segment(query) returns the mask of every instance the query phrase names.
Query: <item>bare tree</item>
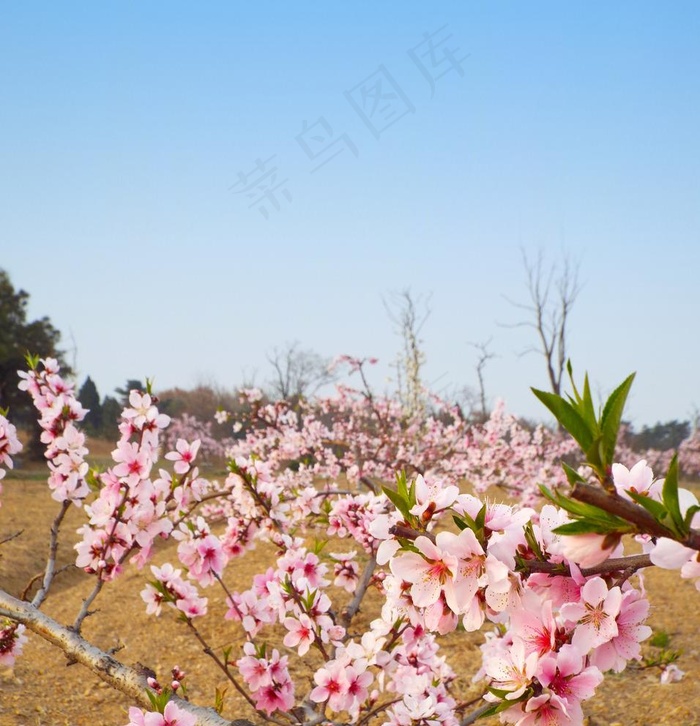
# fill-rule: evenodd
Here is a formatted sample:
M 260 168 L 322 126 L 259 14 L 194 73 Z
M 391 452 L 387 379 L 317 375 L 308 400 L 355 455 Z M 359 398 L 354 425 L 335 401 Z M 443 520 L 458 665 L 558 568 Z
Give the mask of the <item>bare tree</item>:
M 402 338 L 403 348 L 396 361 L 398 395 L 408 416 L 421 412 L 425 405 L 421 375 L 421 370 L 425 362 L 425 355 L 422 349 L 422 341 L 419 337 L 422 328 L 430 314 L 429 301 L 422 296 L 416 297 L 408 288 L 391 295 L 389 300 L 384 299 L 384 305 L 398 335 Z
M 489 351 L 489 347 L 493 339 L 491 338 L 485 342 L 477 343 L 468 343 L 478 351 L 478 355 L 476 369 L 479 387 L 480 417 L 482 422 L 486 421 L 489 414 L 486 399 L 484 375 L 485 368 L 488 361 L 496 357 L 495 353 Z
M 281 349 L 275 348 L 267 357 L 274 370 L 273 376 L 268 385 L 273 398 L 289 400 L 307 398 L 313 395 L 324 385 L 331 383 L 334 379 L 334 375 L 329 371 L 330 361 L 311 350 L 302 350 L 298 341 L 286 343 Z
M 530 302 L 526 303 L 519 303 L 506 298 L 511 304 L 527 313 L 528 319 L 509 327 L 529 327 L 535 330 L 538 338 L 538 345 L 527 348 L 523 353 L 540 352 L 544 357 L 551 390 L 557 395 L 561 395 L 561 385 L 567 359 L 567 327 L 571 311 L 581 288 L 579 281 L 579 262 L 571 259 L 568 254 L 564 254 L 561 261 L 546 265 L 541 250 L 533 263 L 529 260 L 525 251 L 521 250 Z

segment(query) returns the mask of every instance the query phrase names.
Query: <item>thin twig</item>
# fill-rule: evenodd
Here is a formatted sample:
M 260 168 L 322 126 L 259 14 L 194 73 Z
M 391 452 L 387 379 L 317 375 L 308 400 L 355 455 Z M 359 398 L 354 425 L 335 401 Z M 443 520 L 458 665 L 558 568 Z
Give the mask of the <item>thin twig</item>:
M 25 587 L 20 595 L 20 600 L 26 600 L 29 592 L 33 584 L 42 578 L 44 573 L 41 572 L 31 578 L 29 582 Z M 74 563 L 69 563 L 60 568 L 55 572 L 54 577 L 67 570 L 71 569 L 75 567 Z
M 25 530 L 21 530 L 19 531 L 14 533 L 8 536 L 4 539 L 0 540 L 0 545 L 2 545 L 13 540 L 14 539 L 22 535 L 24 531 Z
M 464 718 L 460 722 L 460 726 L 470 726 L 476 722 L 479 718 L 491 708 L 492 708 L 493 704 L 487 704 L 469 714 Z
M 39 608 L 48 595 L 49 590 L 55 574 L 56 557 L 58 548 L 58 537 L 61 524 L 71 504 L 70 500 L 66 499 L 62 503 L 61 507 L 51 526 L 50 535 L 49 553 L 44 574 L 42 585 L 32 600 L 32 606 Z
M 358 723 L 357 726 L 362 726 L 369 721 L 372 717 L 385 710 L 391 706 L 403 700 L 402 696 L 401 698 L 397 698 L 385 703 L 378 706 L 374 709 L 366 714 Z
M 191 618 L 187 617 L 185 621 L 190 630 L 203 647 L 203 652 L 214 660 L 216 664 L 226 677 L 260 717 L 269 722 L 277 724 L 279 726 L 287 726 L 287 722 L 271 717 L 256 708 L 255 703 L 251 697 L 231 672 L 227 663 L 221 660 L 208 643 L 193 623 Z M 291 721 L 291 717 L 287 716 L 288 720 Z
M 339 619 L 342 626 L 347 630 L 353 618 L 358 611 L 370 583 L 376 567 L 376 561 L 375 557 L 371 557 L 367 563 L 357 586 L 354 597 L 347 607 L 343 610 Z
M 607 574 L 627 570 L 635 571 L 652 565 L 649 555 L 634 555 L 626 557 L 609 559 L 593 567 L 581 569 L 581 573 L 586 577 L 599 574 Z M 570 575 L 570 568 L 564 563 L 557 563 L 539 560 L 522 560 L 519 564 L 519 571 L 533 573 L 538 572 L 556 575 Z M 434 543 L 436 538 L 432 533 L 419 531 L 404 525 L 395 525 L 388 531 L 397 537 L 413 540 L 420 536 L 424 536 Z
M 410 540 L 415 540 L 418 536 L 423 536 L 427 538 L 435 544 L 436 540 L 435 535 L 429 532 L 419 531 L 407 526 L 398 524 L 393 526 L 389 529 L 389 533 L 397 537 Z
M 88 611 L 90 606 L 101 590 L 105 583 L 105 581 L 98 576 L 98 579 L 94 586 L 93 590 L 87 598 L 83 600 L 83 604 L 73 624 L 72 628 L 76 633 L 80 633 L 81 626 L 86 617 L 90 615 L 92 611 Z
M 586 577 L 617 572 L 630 572 L 629 576 L 639 569 L 649 567 L 653 565 L 649 555 L 632 555 L 624 557 L 608 559 L 598 565 L 581 569 L 581 574 Z M 519 570 L 530 573 L 546 573 L 554 575 L 570 576 L 570 568 L 564 563 L 557 563 L 538 560 L 525 560 L 520 563 Z

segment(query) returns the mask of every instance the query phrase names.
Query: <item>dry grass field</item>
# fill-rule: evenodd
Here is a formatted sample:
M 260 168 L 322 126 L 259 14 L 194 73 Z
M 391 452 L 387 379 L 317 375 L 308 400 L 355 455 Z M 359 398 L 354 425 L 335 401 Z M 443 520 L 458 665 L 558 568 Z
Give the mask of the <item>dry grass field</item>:
M 597 698 L 585 704 L 588 726 L 692 726 L 700 723 L 700 592 L 672 572 L 650 571 L 645 578 L 652 605 L 650 624 L 654 630 L 669 633 L 671 649 L 683 651 L 678 664 L 687 674 L 680 683 L 661 685 L 657 668 L 631 667 L 627 672 L 606 678 Z M 120 726 L 127 723 L 128 699 L 105 685 L 80 665 L 67 666 L 61 652 L 32 635 L 13 669 L 0 667 L 0 726 L 76 726 L 100 724 Z M 119 646 L 118 657 L 128 664 L 144 663 L 164 679 L 175 664 L 186 670 L 190 697 L 201 704 L 213 704 L 215 689 L 227 686 L 224 679 L 170 611 L 157 618 L 147 616 L 139 594 L 149 573 L 131 568 L 117 581 L 104 589 L 96 603 L 99 612 L 85 622 L 84 636 L 104 650 Z M 21 529 L 23 534 L 0 547 L 0 586 L 16 596 L 43 566 L 49 527 L 58 505 L 50 498 L 40 470 L 18 473 L 26 478 L 5 478 L 0 513 L 0 540 Z M 71 623 L 92 583 L 88 577 L 73 568 L 60 574 L 44 610 L 60 622 Z M 460 675 L 457 688 L 464 699 L 479 696 L 470 679 L 478 667 L 480 634 L 455 633 L 444 639 L 443 651 Z M 237 625 L 223 619 L 223 601 L 214 600 L 202 629 L 209 641 L 218 649 L 232 644 L 234 654 L 243 642 Z M 261 545 L 234 566 L 228 576 L 231 588 L 246 589 L 256 573 L 264 570 L 270 562 L 271 550 Z M 64 542 L 59 554 L 60 564 L 72 562 L 74 531 L 82 523 L 82 512 L 72 507 L 64 528 Z M 231 687 L 226 694 L 224 716 L 235 717 L 257 718 Z M 308 682 L 314 659 L 291 654 L 296 681 Z M 156 562 L 175 561 L 175 548 L 166 543 L 157 553 Z M 374 617 L 379 599 L 370 599 L 360 617 L 368 621 Z M 337 550 L 350 549 L 347 543 L 338 542 Z M 644 646 L 648 655 L 657 652 L 653 647 Z M 497 724 L 497 718 L 484 723 Z

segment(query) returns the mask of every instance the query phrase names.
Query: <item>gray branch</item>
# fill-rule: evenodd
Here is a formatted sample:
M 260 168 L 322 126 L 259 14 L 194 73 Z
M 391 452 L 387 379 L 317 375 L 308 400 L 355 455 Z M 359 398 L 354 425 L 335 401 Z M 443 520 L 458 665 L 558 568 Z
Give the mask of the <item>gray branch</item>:
M 151 710 L 152 706 L 147 696 L 147 686 L 146 677 L 133 668 L 122 663 L 112 656 L 86 641 L 83 637 L 69 628 L 60 624 L 27 602 L 19 600 L 0 590 L 0 616 L 7 617 L 26 626 L 26 628 L 62 650 L 70 660 L 82 664 L 103 681 L 126 695 L 141 707 Z M 201 707 L 174 696 L 173 699 L 181 709 L 196 716 L 198 726 L 231 726 L 232 722 L 216 713 L 213 709 Z M 236 720 L 237 726 L 253 726 L 252 722 L 245 720 Z

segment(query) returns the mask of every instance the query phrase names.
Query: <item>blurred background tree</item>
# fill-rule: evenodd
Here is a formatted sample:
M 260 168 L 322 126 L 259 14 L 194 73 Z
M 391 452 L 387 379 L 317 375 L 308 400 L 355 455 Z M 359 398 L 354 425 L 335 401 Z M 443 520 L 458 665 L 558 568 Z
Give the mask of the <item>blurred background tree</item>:
M 51 357 L 56 358 L 61 366 L 63 375 L 72 373 L 64 360 L 64 354 L 59 348 L 60 333 L 53 325 L 47 316 L 31 321 L 27 321 L 27 309 L 29 294 L 23 290 L 15 290 L 8 273 L 0 268 L 0 408 L 8 409 L 12 421 L 29 432 L 29 440 L 25 452 L 31 458 L 42 458 L 42 451 L 39 439 L 40 432 L 31 398 L 17 387 L 19 379 L 16 371 L 26 369 L 25 357 L 27 353 L 38 354 L 41 358 Z

